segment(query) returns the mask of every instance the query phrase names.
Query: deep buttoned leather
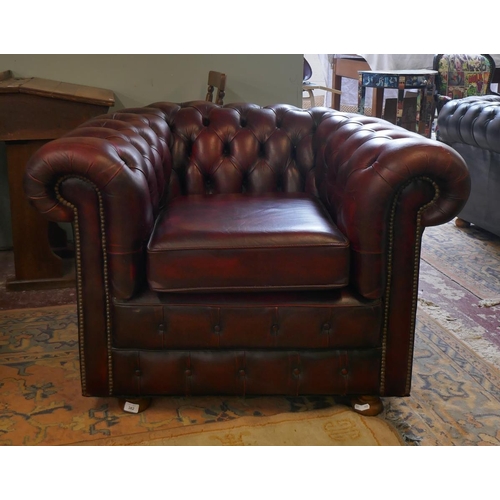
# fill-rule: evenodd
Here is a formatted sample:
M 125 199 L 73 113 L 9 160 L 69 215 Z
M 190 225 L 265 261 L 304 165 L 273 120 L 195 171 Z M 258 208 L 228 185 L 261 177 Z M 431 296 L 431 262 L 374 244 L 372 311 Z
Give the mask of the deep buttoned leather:
M 495 234 L 500 236 L 500 211 L 498 207 L 498 194 L 500 190 L 500 95 L 484 95 L 452 100 L 443 107 L 438 117 L 439 139 L 453 148 L 462 156 L 468 165 L 472 187 L 470 196 L 459 217 L 467 222 L 472 223 Z

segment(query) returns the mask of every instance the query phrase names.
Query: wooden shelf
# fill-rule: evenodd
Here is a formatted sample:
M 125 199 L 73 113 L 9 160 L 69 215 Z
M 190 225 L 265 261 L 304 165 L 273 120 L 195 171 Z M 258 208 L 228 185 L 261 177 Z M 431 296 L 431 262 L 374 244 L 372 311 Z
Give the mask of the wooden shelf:
M 6 287 L 11 290 L 19 290 L 66 287 L 74 285 L 74 273 L 71 259 L 64 259 L 54 253 L 52 247 L 61 245 L 61 232 L 58 226 L 42 217 L 29 203 L 23 189 L 23 180 L 26 164 L 31 156 L 45 143 L 59 137 L 95 116 L 106 113 L 110 107 L 114 105 L 114 93 L 109 90 L 38 78 L 14 78 L 11 71 L 0 71 L 0 116 L 8 117 L 8 120 L 0 120 L 0 141 L 6 142 L 7 164 L 11 206 L 12 228 L 15 270 L 15 276 L 7 280 Z M 57 242 L 50 240 L 55 235 L 59 237 Z

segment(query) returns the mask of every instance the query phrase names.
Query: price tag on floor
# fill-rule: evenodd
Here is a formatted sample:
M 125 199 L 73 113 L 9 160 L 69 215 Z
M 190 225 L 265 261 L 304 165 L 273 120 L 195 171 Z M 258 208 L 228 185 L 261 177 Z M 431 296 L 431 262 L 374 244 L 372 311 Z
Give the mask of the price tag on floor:
M 124 405 L 123 410 L 127 412 L 134 413 L 138 413 L 139 411 L 139 405 L 127 401 Z

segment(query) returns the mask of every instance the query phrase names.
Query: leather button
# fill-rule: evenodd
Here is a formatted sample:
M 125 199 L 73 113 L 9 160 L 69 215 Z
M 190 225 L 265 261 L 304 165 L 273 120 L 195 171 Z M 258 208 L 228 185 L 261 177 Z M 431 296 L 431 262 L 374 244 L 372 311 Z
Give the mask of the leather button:
M 341 374 L 345 376 L 346 375 L 348 374 L 348 370 L 345 368 L 344 367 L 341 371 Z
M 244 369 L 240 369 L 239 371 L 239 375 L 241 376 L 245 376 L 246 374 L 245 370 Z
M 141 370 L 140 369 L 136 369 L 135 371 L 135 375 L 137 376 L 141 376 L 142 374 Z
M 185 372 L 186 376 L 191 376 L 192 372 L 190 369 L 186 369 Z
M 221 329 L 220 325 L 215 325 L 214 328 L 214 332 L 216 333 L 220 333 Z
M 301 372 L 299 368 L 295 368 L 293 371 L 293 374 L 296 376 L 300 375 Z
M 273 334 L 277 334 L 279 331 L 279 325 L 277 324 L 273 324 L 271 328 L 271 330 Z
M 325 323 L 323 326 L 323 330 L 324 332 L 328 332 L 330 329 L 331 328 L 329 323 Z

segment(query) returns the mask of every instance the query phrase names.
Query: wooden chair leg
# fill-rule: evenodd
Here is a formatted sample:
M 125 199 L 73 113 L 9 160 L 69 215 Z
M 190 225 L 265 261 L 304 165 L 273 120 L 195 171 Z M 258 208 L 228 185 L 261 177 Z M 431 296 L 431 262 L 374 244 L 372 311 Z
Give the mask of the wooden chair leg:
M 119 401 L 120 408 L 124 411 L 128 413 L 140 413 L 146 410 L 150 406 L 152 399 L 150 398 L 120 398 Z
M 383 410 L 383 404 L 379 396 L 359 396 L 351 398 L 351 405 L 354 411 L 362 415 L 367 416 L 374 416 L 380 414 Z
M 471 223 L 466 221 L 465 220 L 460 218 L 456 218 L 455 221 L 455 225 L 460 228 L 466 228 L 470 227 Z

